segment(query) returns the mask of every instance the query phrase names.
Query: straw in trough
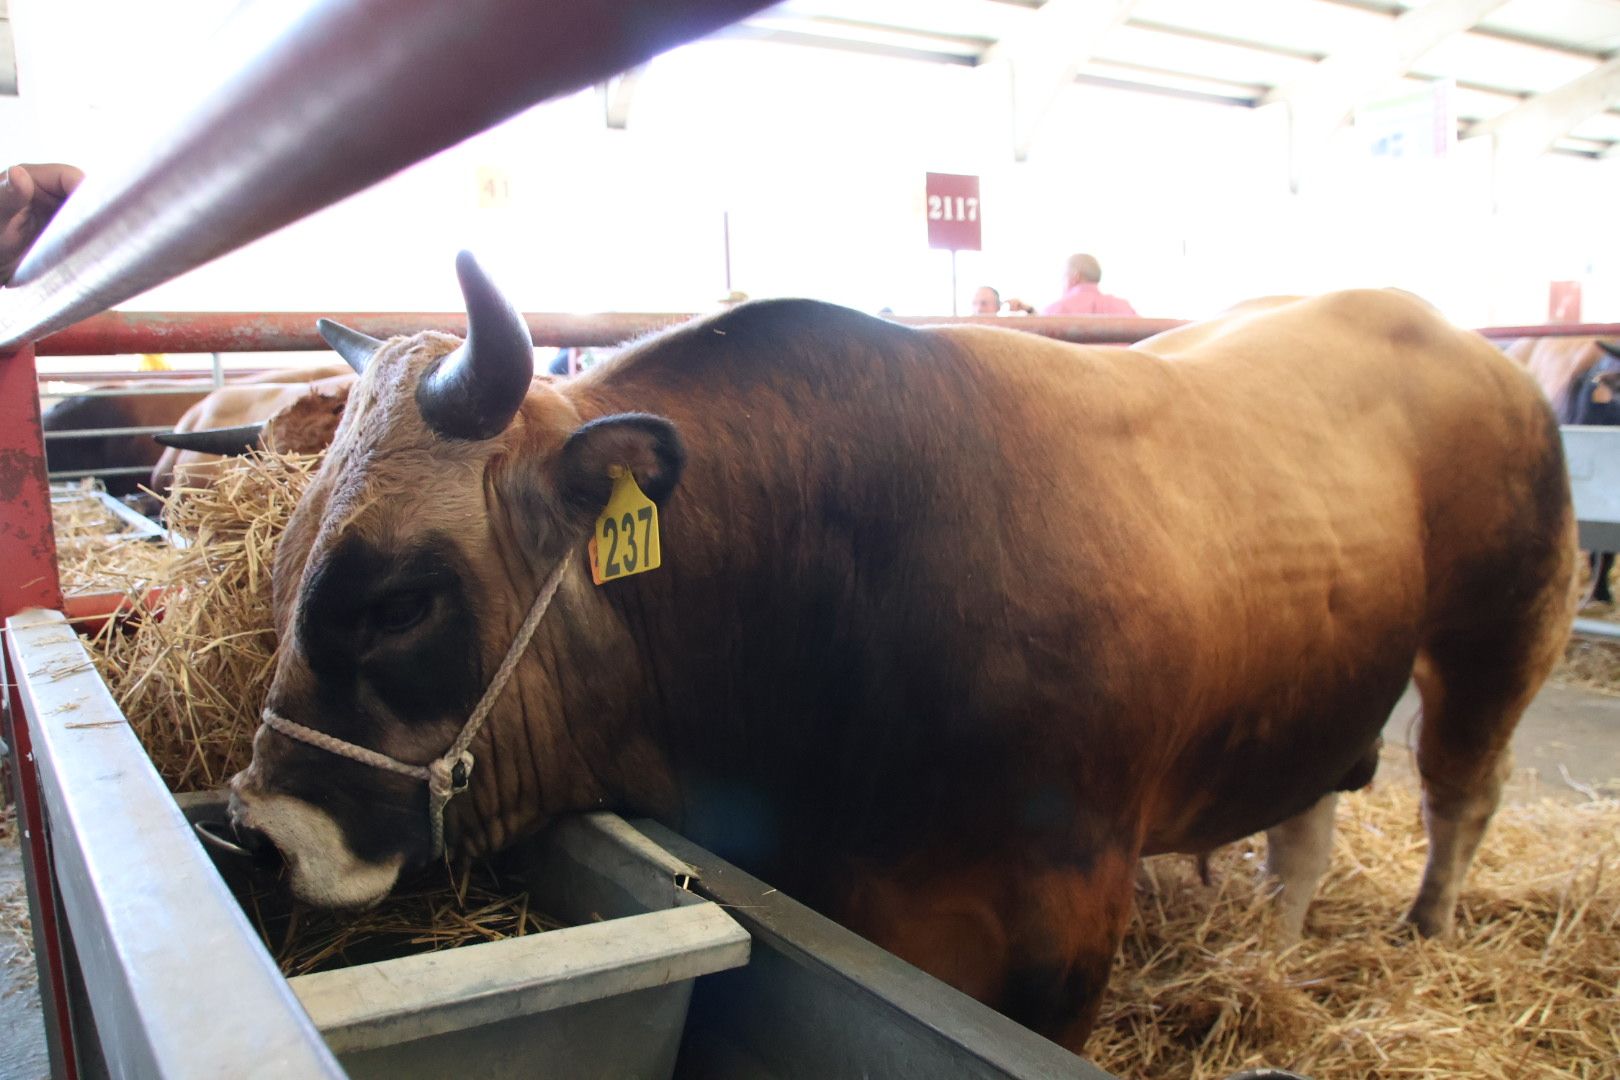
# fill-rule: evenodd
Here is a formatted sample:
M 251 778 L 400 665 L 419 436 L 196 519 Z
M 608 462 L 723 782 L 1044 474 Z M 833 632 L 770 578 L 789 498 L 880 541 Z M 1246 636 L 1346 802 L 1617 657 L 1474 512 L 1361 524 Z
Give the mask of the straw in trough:
M 290 976 L 407 955 L 505 939 L 556 928 L 562 925 L 530 906 L 528 893 L 511 881 L 501 881 L 486 863 L 477 863 L 454 878 L 442 864 L 400 888 L 376 906 L 359 912 L 335 912 L 295 905 L 288 911 L 279 895 L 258 892 L 251 895 L 245 909 L 284 973 Z
M 72 495 L 53 496 L 51 510 L 56 539 L 59 572 L 64 593 L 71 595 L 104 592 L 143 592 L 151 578 L 170 560 L 170 551 L 164 544 L 134 538 L 133 526 L 110 511 L 97 496 L 99 485 L 88 479 Z

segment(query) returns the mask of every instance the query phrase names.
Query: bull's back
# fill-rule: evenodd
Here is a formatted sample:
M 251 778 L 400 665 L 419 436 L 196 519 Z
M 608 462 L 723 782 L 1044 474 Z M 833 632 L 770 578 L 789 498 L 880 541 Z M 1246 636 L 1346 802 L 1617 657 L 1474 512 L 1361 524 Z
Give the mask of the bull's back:
M 1124 350 L 1050 351 L 1048 371 L 1031 378 L 1030 365 L 1006 364 L 1032 423 L 1022 426 L 1023 454 L 1059 446 L 1061 482 L 1039 496 L 1050 520 L 1053 497 L 1064 499 L 1062 536 L 1084 550 L 1053 561 L 1089 571 L 1073 581 L 1038 576 L 1014 586 L 1033 606 L 1036 595 L 1067 597 L 1108 642 L 1081 678 L 1103 677 L 1113 688 L 1114 718 L 1084 718 L 1104 744 L 1130 748 L 1111 767 L 1142 772 L 1149 848 L 1198 849 L 1266 827 L 1330 789 L 1372 741 L 1405 684 L 1418 649 L 1437 626 L 1484 616 L 1493 596 L 1516 590 L 1515 573 L 1538 589 L 1567 526 L 1568 500 L 1555 424 L 1533 384 L 1482 340 L 1448 326 L 1419 301 L 1396 293 L 1350 293 L 1294 302 L 1273 301 Z

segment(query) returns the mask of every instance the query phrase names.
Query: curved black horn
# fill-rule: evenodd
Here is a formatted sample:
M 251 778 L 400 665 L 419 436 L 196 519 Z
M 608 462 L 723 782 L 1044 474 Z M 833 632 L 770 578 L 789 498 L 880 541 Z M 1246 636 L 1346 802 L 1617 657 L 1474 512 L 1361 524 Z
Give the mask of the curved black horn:
M 331 348 L 335 351 L 358 373 L 363 373 L 375 353 L 384 343 L 377 339 L 332 320 L 321 317 L 316 324 L 318 332 Z
M 228 456 L 241 455 L 260 447 L 265 423 L 260 422 L 241 426 L 189 432 L 172 432 L 156 434 L 152 437 L 162 445 L 175 449 Z
M 1599 348 L 1611 356 L 1620 359 L 1620 340 L 1614 341 L 1605 341 L 1599 340 L 1597 343 Z
M 445 438 L 480 440 L 494 437 L 508 426 L 526 396 L 534 371 L 533 346 L 525 321 L 492 283 L 468 251 L 457 254 L 456 269 L 468 312 L 468 334 L 463 344 L 437 362 L 421 379 L 415 396 L 422 415 L 432 429 Z

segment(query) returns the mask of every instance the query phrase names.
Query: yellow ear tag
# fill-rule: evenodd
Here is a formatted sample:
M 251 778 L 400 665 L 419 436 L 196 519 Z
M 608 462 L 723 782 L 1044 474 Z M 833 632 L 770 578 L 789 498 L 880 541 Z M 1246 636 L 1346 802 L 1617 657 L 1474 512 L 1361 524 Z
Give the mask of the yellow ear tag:
M 593 581 L 596 585 L 658 568 L 662 564 L 657 508 L 638 487 L 630 470 L 616 467 L 612 492 L 602 514 L 597 520 L 588 548 Z
M 1591 399 L 1594 404 L 1607 404 L 1613 401 L 1614 395 L 1613 390 L 1605 384 L 1600 382 L 1595 385 L 1591 394 Z

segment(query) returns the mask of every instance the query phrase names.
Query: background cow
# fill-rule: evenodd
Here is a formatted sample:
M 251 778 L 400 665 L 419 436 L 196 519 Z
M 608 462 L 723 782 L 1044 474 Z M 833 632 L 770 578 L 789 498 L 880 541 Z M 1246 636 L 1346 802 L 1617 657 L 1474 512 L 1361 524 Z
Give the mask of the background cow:
M 355 375 L 346 365 L 336 364 L 271 373 L 257 378 L 254 385 L 222 387 L 191 406 L 175 424 L 172 435 L 157 437 L 163 448 L 152 471 L 151 488 L 161 492 L 173 487 L 194 487 L 210 484 L 224 457 L 261 445 L 267 421 L 278 416 L 279 439 L 274 448 L 290 452 L 315 452 L 325 448 L 334 432 Z
M 330 451 L 277 548 L 273 576 L 280 651 L 251 765 L 231 781 L 233 816 L 285 854 L 293 891 L 315 904 L 365 905 L 435 853 L 434 800 L 469 778 L 455 743 L 471 735 L 470 789 L 447 806 L 452 846 L 469 855 L 498 850 L 562 813 L 603 806 L 658 818 L 942 978 L 1075 1049 L 1085 1041 L 1128 916 L 1139 857 L 1161 851 L 1198 852 L 1298 817 L 1319 826 L 1333 789 L 1353 777 L 1414 672 L 1425 706 L 1417 752 L 1431 853 L 1410 918 L 1424 934 L 1449 933 L 1460 883 L 1497 802 L 1513 725 L 1560 654 L 1569 629 L 1575 526 L 1556 421 L 1524 372 L 1411 297 L 1373 291 L 1269 302 L 1127 348 L 1080 347 L 993 327 L 910 329 L 813 301 L 756 302 L 658 335 L 572 380 L 536 383 L 525 324 L 465 256 L 469 341 L 433 333 L 343 349 L 364 370 Z M 661 509 L 662 567 L 594 586 L 586 541 L 624 469 Z M 466 724 L 529 611 L 543 611 L 485 725 Z
M 206 398 L 208 391 L 200 388 L 195 393 L 141 394 L 66 397 L 43 412 L 42 421 L 45 432 L 57 432 L 175 425 L 186 411 Z M 51 472 L 86 472 L 117 467 L 154 466 L 163 451 L 144 433 L 49 439 L 46 443 L 47 466 Z M 105 477 L 103 481 L 108 493 L 122 497 L 136 494 L 148 478 L 140 473 Z M 178 389 L 199 384 L 165 380 L 138 383 L 139 388 L 164 387 Z M 92 387 L 97 390 L 122 389 L 123 384 Z
M 1518 338 L 1504 349 L 1505 353 L 1526 366 L 1554 408 L 1560 424 L 1611 426 L 1620 424 L 1620 403 L 1616 403 L 1616 393 L 1620 391 L 1620 343 L 1602 341 L 1589 337 Z M 1613 603 L 1609 580 L 1614 560 L 1614 552 L 1593 552 L 1590 557 L 1591 584 L 1589 602 Z

